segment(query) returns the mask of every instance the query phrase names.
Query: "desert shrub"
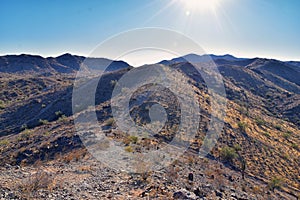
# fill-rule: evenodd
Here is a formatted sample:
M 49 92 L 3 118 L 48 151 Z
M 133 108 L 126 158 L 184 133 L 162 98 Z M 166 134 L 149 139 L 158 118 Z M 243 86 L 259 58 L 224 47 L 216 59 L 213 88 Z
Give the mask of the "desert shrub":
M 223 160 L 231 162 L 234 159 L 238 157 L 238 154 L 237 154 L 235 149 L 227 146 L 221 149 L 221 154 L 220 152 L 221 157 Z
M 58 120 L 60 122 L 66 122 L 67 120 L 67 118 L 64 114 L 60 116 Z
M 239 144 L 235 144 L 233 148 L 236 150 L 234 151 L 241 151 L 242 149 L 240 145 Z
M 52 176 L 49 173 L 42 170 L 40 170 L 38 171 L 27 179 L 24 179 L 21 185 L 20 184 L 20 188 L 24 196 L 26 196 L 26 198 L 30 198 L 30 196 L 34 194 L 37 191 L 41 189 L 52 189 L 54 182 L 54 176 Z
M 110 118 L 108 119 L 104 122 L 105 127 L 106 126 L 112 126 L 114 122 L 114 118 Z
M 263 135 L 269 138 L 271 137 L 269 133 L 268 132 L 264 132 Z
M 113 87 L 117 84 L 117 80 L 111 80 L 110 83 L 112 87 L 113 85 Z
M 62 111 L 56 111 L 55 114 L 57 117 L 58 118 L 62 116 L 63 115 Z
M 130 146 L 126 146 L 125 149 L 125 151 L 130 153 L 133 152 L 133 148 Z
M 3 101 L 1 99 L 0 102 L 0 109 L 4 109 L 5 107 L 5 105 Z
M 138 137 L 134 136 L 129 136 L 130 143 L 131 142 L 135 144 L 137 143 L 138 139 Z
M 52 133 L 49 131 L 48 131 L 44 132 L 45 137 L 46 136 L 48 136 Z
M 293 148 L 297 150 L 299 150 L 299 146 L 297 144 L 293 143 L 292 145 L 292 149 Z
M 48 120 L 44 120 L 40 119 L 39 122 L 40 125 L 43 125 L 48 124 Z
M 255 121 L 258 126 L 262 126 L 266 124 L 266 121 L 260 118 L 256 118 Z
M 238 126 L 241 131 L 245 132 L 247 127 L 248 126 L 246 122 L 238 122 Z
M 26 129 L 21 133 L 20 134 L 18 137 L 19 142 L 20 141 L 29 139 L 31 136 L 33 132 L 31 131 L 33 130 Z
M 268 184 L 269 190 L 270 188 L 273 192 L 275 189 L 280 189 L 282 186 L 283 182 L 282 178 L 278 177 L 275 177 L 271 179 Z
M 3 139 L 1 140 L 0 141 L 0 146 L 5 146 L 9 144 L 9 141 L 7 139 Z
M 125 87 L 122 87 L 121 90 L 122 93 L 128 93 L 129 92 L 129 88 Z
M 278 131 L 282 130 L 282 127 L 279 125 L 275 125 L 274 127 L 278 130 L 280 130 Z
M 28 128 L 29 127 L 25 124 L 23 124 L 20 129 L 22 130 L 20 131 L 22 131 Z
M 287 132 L 288 133 L 284 133 L 283 135 L 283 138 L 288 139 L 291 135 L 291 134 Z

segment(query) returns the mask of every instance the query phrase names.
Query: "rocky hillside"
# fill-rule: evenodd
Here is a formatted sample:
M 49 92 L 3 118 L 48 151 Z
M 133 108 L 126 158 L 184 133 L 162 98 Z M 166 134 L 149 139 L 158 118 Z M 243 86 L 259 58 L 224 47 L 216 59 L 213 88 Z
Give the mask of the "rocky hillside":
M 215 146 L 205 158 L 199 158 L 198 153 L 203 144 L 209 142 L 205 137 L 209 124 L 212 110 L 210 96 L 203 78 L 193 68 L 192 63 L 205 65 L 212 60 L 195 54 L 160 62 L 166 66 L 175 70 L 188 80 L 201 110 L 198 130 L 194 138 L 185 139 L 189 146 L 186 152 L 165 168 L 154 172 L 126 173 L 109 167 L 93 158 L 80 139 L 81 134 L 75 131 L 73 120 L 83 116 L 89 117 L 93 110 L 90 106 L 82 106 L 74 116 L 72 110 L 72 94 L 75 74 L 84 58 L 67 54 L 56 58 L 45 58 L 27 55 L 15 56 L 5 56 L 0 58 L 0 85 L 1 89 L 0 132 L 0 198 L 9 199 L 171 199 L 300 199 L 300 130 L 300 100 L 299 65 L 295 62 L 283 62 L 275 60 L 256 58 L 252 59 L 236 58 L 230 55 L 220 56 L 210 55 L 222 75 L 225 86 L 227 104 L 224 126 Z M 175 95 L 160 85 L 146 84 L 133 93 L 129 103 L 130 116 L 135 123 L 145 127 L 149 122 L 149 108 L 158 103 L 165 109 L 168 120 L 159 131 L 149 135 L 132 135 L 128 132 L 124 132 L 117 126 L 112 114 L 111 101 L 112 91 L 122 76 L 133 69 L 119 60 L 101 78 L 96 91 L 96 112 L 99 125 L 109 139 L 118 142 L 130 155 L 162 148 L 174 138 L 180 122 L 181 108 Z M 88 63 L 88 70 L 100 70 L 104 59 L 93 58 Z M 93 139 L 89 142 L 94 149 L 107 149 L 105 143 L 95 143 Z M 85 91 L 98 77 L 94 75 L 80 88 Z M 96 138 L 96 132 L 84 132 L 91 138 Z M 142 67 L 152 71 L 151 65 Z M 185 89 L 182 84 L 178 92 Z M 147 167 L 139 163 L 140 169 Z M 87 119 L 86 126 L 90 123 Z

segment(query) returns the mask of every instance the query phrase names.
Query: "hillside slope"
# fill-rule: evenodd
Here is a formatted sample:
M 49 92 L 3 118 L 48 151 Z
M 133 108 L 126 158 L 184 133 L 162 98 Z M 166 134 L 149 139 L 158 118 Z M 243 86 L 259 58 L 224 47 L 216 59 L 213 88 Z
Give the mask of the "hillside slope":
M 205 139 L 212 111 L 210 95 L 203 77 L 194 69 L 192 64 L 185 61 L 165 63 L 170 68 L 174 69 L 185 77 L 193 90 L 192 93 L 197 100 L 201 111 L 198 131 L 194 138 L 184 138 L 189 144 L 187 151 L 170 165 L 161 170 L 147 173 L 129 174 L 113 169 L 95 160 L 82 142 L 84 134 L 90 139 L 89 143 L 93 149 L 107 149 L 105 143 L 96 143 L 97 133 L 92 130 L 81 133 L 75 131 L 74 120 L 82 116 L 88 119 L 82 123 L 89 125 L 89 115 L 94 112 L 92 107 L 81 107 L 74 116 L 72 112 L 72 90 L 75 73 L 52 72 L 53 66 L 48 67 L 52 73 L 40 76 L 40 70 L 33 64 L 29 70 L 38 70 L 36 74 L 28 74 L 24 77 L 20 72 L 1 72 L 1 103 L 0 120 L 1 124 L 0 159 L 1 170 L 0 198 L 51 198 L 78 199 L 83 198 L 96 199 L 121 198 L 125 196 L 129 199 L 157 198 L 198 199 L 294 199 L 300 198 L 300 129 L 299 108 L 300 104 L 297 66 L 278 61 L 262 59 L 240 59 L 229 56 L 225 56 L 215 61 L 222 76 L 226 92 L 227 104 L 224 126 L 215 146 L 205 158 L 199 158 L 198 153 L 201 146 L 210 140 Z M 168 90 L 158 84 L 146 84 L 132 94 L 129 104 L 130 116 L 134 122 L 144 127 L 150 122 L 149 109 L 153 104 L 160 104 L 165 108 L 168 120 L 161 130 L 149 135 L 135 137 L 117 127 L 112 115 L 111 100 L 112 91 L 120 78 L 133 68 L 120 66 L 105 73 L 101 78 L 95 94 L 97 119 L 107 138 L 116 141 L 130 154 L 136 154 L 162 148 L 175 137 L 180 121 L 181 111 L 178 99 Z M 56 58 L 55 60 L 75 72 L 78 67 L 77 59 L 62 61 Z M 98 75 L 93 75 L 78 88 L 84 90 L 89 88 L 91 83 L 97 81 Z M 47 177 L 44 183 L 38 181 L 36 188 L 31 185 L 41 177 Z M 143 67 L 151 72 L 153 66 L 149 65 Z M 42 58 L 37 57 L 31 62 L 35 63 Z M 178 92 L 185 89 L 182 84 Z M 139 164 L 140 168 L 147 167 Z

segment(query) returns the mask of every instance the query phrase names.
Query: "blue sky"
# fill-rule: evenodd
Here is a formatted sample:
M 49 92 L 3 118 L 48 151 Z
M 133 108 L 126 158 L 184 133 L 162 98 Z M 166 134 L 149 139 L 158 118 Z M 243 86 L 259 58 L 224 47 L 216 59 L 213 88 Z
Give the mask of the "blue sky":
M 26 53 L 37 54 L 45 56 L 56 56 L 68 52 L 81 55 L 87 55 L 98 44 L 111 36 L 130 29 L 148 27 L 160 27 L 175 30 L 188 36 L 200 44 L 207 53 L 222 54 L 231 54 L 241 57 L 266 57 L 284 60 L 300 60 L 300 11 L 300 1 L 296 0 L 214 0 L 218 2 L 212 7 L 203 6 L 206 3 L 200 3 L 203 9 L 194 9 L 195 5 L 189 5 L 182 0 L 110 0 L 88 1 L 81 0 L 75 1 L 44 0 L 38 1 L 28 0 L 24 1 L 8 0 L 1 0 L 0 5 L 0 55 Z M 197 0 L 201 2 L 212 0 Z

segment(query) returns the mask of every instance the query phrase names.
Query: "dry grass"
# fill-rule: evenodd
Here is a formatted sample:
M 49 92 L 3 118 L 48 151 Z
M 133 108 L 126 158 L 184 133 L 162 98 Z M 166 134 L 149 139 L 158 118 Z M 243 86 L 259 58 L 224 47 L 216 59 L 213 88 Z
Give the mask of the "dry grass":
M 26 179 L 23 180 L 19 187 L 22 193 L 22 196 L 25 198 L 30 199 L 37 191 L 42 189 L 46 189 L 50 191 L 56 186 L 55 176 L 52 174 L 43 170 L 39 170 L 33 174 Z

